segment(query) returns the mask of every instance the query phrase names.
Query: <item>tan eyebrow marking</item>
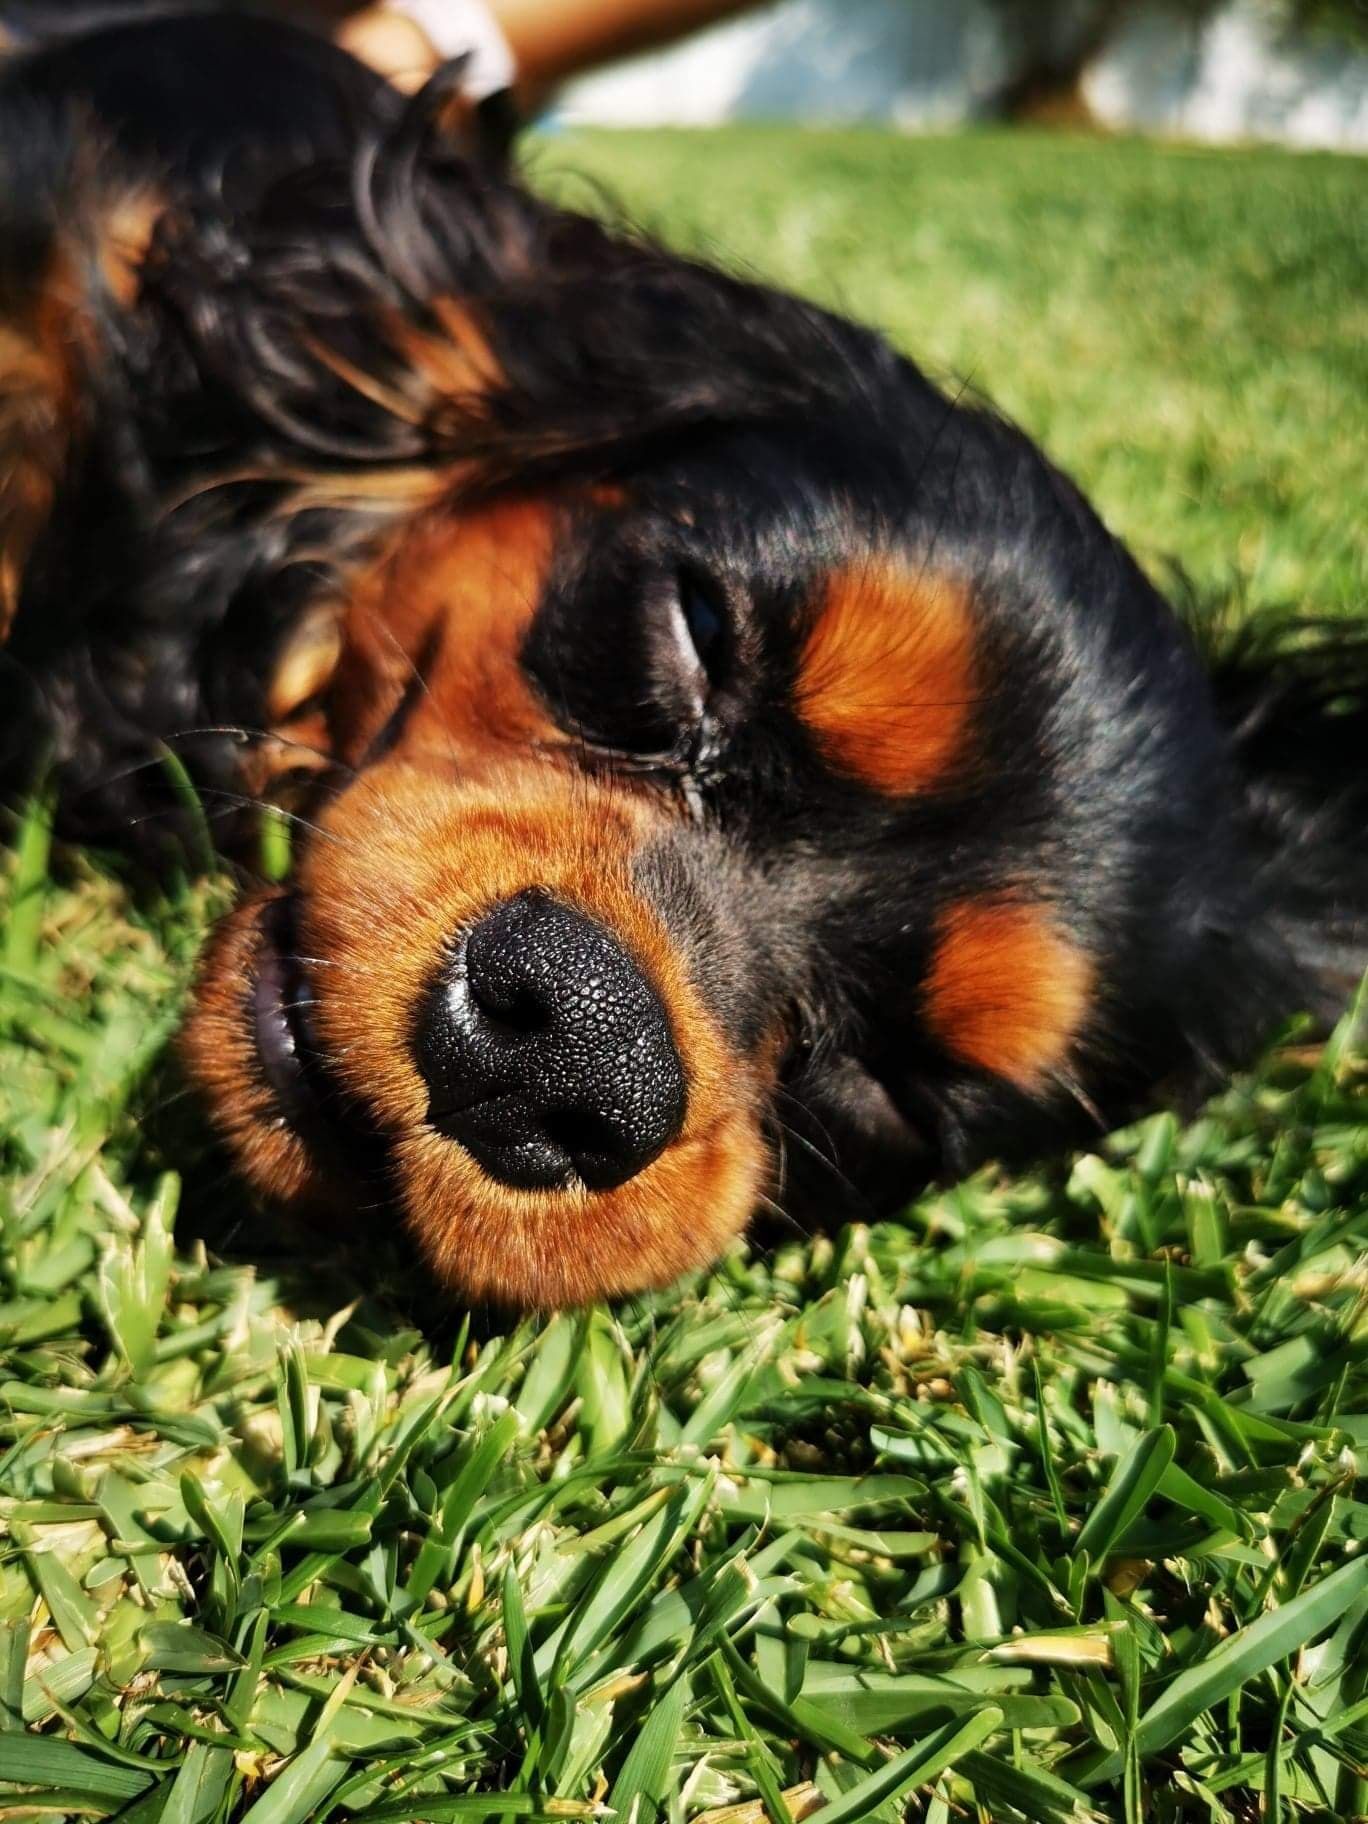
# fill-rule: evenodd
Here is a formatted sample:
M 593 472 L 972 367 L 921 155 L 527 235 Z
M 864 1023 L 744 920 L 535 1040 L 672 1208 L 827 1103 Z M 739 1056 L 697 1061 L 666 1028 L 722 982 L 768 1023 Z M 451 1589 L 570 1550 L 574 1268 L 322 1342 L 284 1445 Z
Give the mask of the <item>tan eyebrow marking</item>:
M 975 689 L 975 631 L 966 586 L 956 577 L 914 571 L 893 560 L 877 560 L 831 574 L 822 608 L 800 655 L 796 710 L 833 766 L 879 791 L 894 795 L 914 794 L 937 783 L 961 749 Z

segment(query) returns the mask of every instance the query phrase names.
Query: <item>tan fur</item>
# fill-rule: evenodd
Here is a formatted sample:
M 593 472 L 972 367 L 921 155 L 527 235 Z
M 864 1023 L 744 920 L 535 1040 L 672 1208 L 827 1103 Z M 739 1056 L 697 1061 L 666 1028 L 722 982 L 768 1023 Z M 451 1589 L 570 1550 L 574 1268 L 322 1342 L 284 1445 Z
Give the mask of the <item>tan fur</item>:
M 888 795 L 912 794 L 935 785 L 952 765 L 961 747 L 975 689 L 975 643 L 972 616 L 963 585 L 951 577 L 910 570 L 891 560 L 874 562 L 833 575 L 827 585 L 824 604 L 805 645 L 800 662 L 796 699 L 800 715 L 833 767 Z
M 128 190 L 106 198 L 83 229 L 88 238 L 60 237 L 31 296 L 0 325 L 0 644 L 8 636 L 16 613 L 25 565 L 50 516 L 69 454 L 79 434 L 82 374 L 96 355 L 90 292 L 103 287 L 118 305 L 128 306 L 135 300 L 139 270 L 163 205 L 150 191 Z
M 58 250 L 29 310 L 0 326 L 0 642 L 8 635 L 16 612 L 25 564 L 51 513 L 74 428 L 77 411 L 76 377 L 84 335 L 77 272 L 66 252 Z
M 558 508 L 544 501 L 509 500 L 473 513 L 440 508 L 405 525 L 370 570 L 352 579 L 347 603 L 342 655 L 328 703 L 334 740 L 343 759 L 357 762 L 413 684 L 419 666 L 423 682 L 406 720 L 405 741 L 449 750 L 453 743 L 562 745 L 565 741 L 518 666 L 518 653 L 548 575 Z
M 1091 959 L 1060 928 L 1048 909 L 1008 899 L 965 900 L 946 911 L 939 923 L 933 958 L 924 991 L 924 1016 L 928 1029 L 955 1057 L 1003 1077 L 1027 1091 L 1038 1091 L 1062 1068 L 1086 1018 L 1094 975 Z
M 504 375 L 484 331 L 468 306 L 456 299 L 434 298 L 428 306 L 440 327 L 440 335 L 423 335 L 407 323 L 396 328 L 396 340 L 411 370 L 425 377 L 442 400 L 464 400 L 491 392 L 504 382 Z
M 293 625 L 279 652 L 267 692 L 267 713 L 273 725 L 285 723 L 331 682 L 342 655 L 341 609 L 334 601 L 314 602 Z
M 166 210 L 166 198 L 149 187 L 125 191 L 113 198 L 101 219 L 96 250 L 97 263 L 106 291 L 121 308 L 131 308 L 138 296 L 143 268 L 156 230 Z

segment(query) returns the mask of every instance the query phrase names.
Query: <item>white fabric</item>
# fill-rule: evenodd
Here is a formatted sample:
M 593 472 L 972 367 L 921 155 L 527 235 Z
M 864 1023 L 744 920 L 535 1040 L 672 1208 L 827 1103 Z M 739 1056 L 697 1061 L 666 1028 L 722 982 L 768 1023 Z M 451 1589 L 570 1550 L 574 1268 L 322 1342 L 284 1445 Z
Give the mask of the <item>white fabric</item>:
M 498 22 L 482 0 L 389 0 L 389 4 L 420 27 L 443 56 L 469 55 L 460 86 L 476 102 L 512 86 L 516 72 L 512 52 Z

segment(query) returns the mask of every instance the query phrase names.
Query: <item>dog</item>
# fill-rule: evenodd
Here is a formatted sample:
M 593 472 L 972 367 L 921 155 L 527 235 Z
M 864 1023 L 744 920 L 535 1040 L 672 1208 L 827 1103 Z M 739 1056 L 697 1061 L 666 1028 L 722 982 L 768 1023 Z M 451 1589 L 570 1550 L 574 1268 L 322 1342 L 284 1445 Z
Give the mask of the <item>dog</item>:
M 68 835 L 172 854 L 187 813 L 167 769 L 196 780 L 207 814 L 274 801 L 297 821 L 289 880 L 249 887 L 207 945 L 182 1044 L 187 1069 L 246 1183 L 262 1198 L 321 1217 L 397 1210 L 434 1278 L 457 1296 L 544 1309 L 661 1285 L 710 1262 L 768 1205 L 811 1223 L 891 1212 L 932 1175 L 1064 1147 L 1240 1064 L 1296 1009 L 1332 1017 L 1364 962 L 1368 875 L 1364 637 L 1351 629 L 1257 629 L 1202 646 L 1068 480 L 1003 416 L 938 389 L 873 330 L 538 197 L 472 142 L 450 69 L 405 102 L 334 48 L 277 23 L 211 14 L 137 20 L 14 55 L 1 88 L 0 613 L 10 779 L 45 759 Z

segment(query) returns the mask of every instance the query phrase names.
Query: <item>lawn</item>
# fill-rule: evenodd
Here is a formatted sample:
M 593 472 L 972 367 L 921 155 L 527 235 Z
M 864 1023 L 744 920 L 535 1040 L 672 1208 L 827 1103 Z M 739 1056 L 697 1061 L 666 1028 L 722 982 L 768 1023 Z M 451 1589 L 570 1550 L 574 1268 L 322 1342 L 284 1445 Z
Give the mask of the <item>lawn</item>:
M 308 1244 L 248 1208 L 201 1136 L 166 1050 L 199 936 L 223 883 L 170 883 L 161 898 L 134 897 L 90 858 L 51 851 L 39 806 L 17 827 L 5 867 L 0 942 L 0 1767 L 0 1816 L 208 1820 L 592 1818 L 730 1824 L 868 1820 L 1335 1820 L 1368 1814 L 1368 1058 L 1362 1013 L 1322 1048 L 1298 1030 L 1187 1126 L 1162 1111 L 1085 1157 L 927 1190 L 898 1223 L 735 1251 L 716 1272 L 659 1297 L 518 1326 L 439 1307 L 391 1234 Z M 883 324 L 939 373 L 969 378 L 1041 436 L 1157 570 L 1178 563 L 1203 591 L 1342 614 L 1366 602 L 1361 487 L 1368 418 L 1368 178 L 1363 163 L 1025 136 L 924 141 L 763 131 L 542 141 L 543 181 L 583 198 L 601 178 L 644 218 Z

